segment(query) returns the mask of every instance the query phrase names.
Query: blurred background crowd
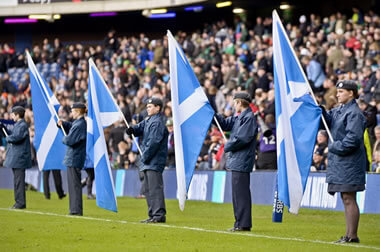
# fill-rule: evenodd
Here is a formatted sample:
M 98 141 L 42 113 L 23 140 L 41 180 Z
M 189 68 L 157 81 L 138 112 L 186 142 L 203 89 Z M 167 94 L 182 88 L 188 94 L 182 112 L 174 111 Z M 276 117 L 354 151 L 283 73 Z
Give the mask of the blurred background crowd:
M 59 115 L 63 120 L 70 120 L 70 105 L 75 102 L 86 102 L 88 86 L 88 58 L 93 58 L 103 77 L 118 103 L 128 123 L 136 124 L 146 117 L 145 103 L 148 97 L 155 96 L 161 98 L 164 102 L 163 113 L 167 119 L 166 124 L 170 133 L 168 142 L 169 152 L 167 163 L 169 169 L 175 167 L 173 130 L 171 112 L 168 48 L 167 38 L 163 33 L 161 37 L 150 38 L 147 34 L 142 33 L 137 36 L 119 36 L 116 30 L 109 30 L 102 43 L 88 45 L 84 43 L 62 43 L 59 37 L 52 40 L 44 39 L 42 43 L 28 49 L 39 71 L 45 79 L 61 104 Z M 351 14 L 334 13 L 329 16 L 321 16 L 317 14 L 301 15 L 296 23 L 284 23 L 286 31 L 300 61 L 318 102 L 324 105 L 328 110 L 337 106 L 335 83 L 339 80 L 346 79 L 355 80 L 359 87 L 359 106 L 366 116 L 368 128 L 365 137 L 369 172 L 380 172 L 380 106 L 380 19 L 377 13 L 370 11 L 363 13 L 358 8 L 353 8 Z M 180 31 L 173 33 L 185 52 L 199 81 L 216 113 L 220 113 L 227 117 L 234 114 L 232 99 L 234 92 L 245 90 L 252 96 L 251 108 L 273 132 L 268 138 L 259 133 L 258 153 L 256 159 L 256 169 L 276 169 L 275 100 L 274 95 L 272 45 L 272 17 L 257 17 L 249 23 L 242 19 L 236 18 L 234 24 L 229 26 L 224 20 L 206 24 L 197 31 Z M 9 44 L 0 44 L 0 118 L 8 120 L 11 107 L 18 105 L 27 108 L 26 119 L 30 126 L 30 135 L 33 141 L 34 128 L 29 75 L 24 53 L 17 53 Z M 121 121 L 106 129 L 105 135 L 114 169 L 129 169 L 138 167 L 139 154 L 136 147 L 125 133 L 126 125 Z M 197 169 L 225 169 L 225 159 L 221 132 L 211 127 L 198 159 Z M 311 171 L 322 171 L 327 168 L 328 135 L 322 128 L 318 134 Z M 4 160 L 6 145 L 2 137 L 0 152 L 0 166 Z

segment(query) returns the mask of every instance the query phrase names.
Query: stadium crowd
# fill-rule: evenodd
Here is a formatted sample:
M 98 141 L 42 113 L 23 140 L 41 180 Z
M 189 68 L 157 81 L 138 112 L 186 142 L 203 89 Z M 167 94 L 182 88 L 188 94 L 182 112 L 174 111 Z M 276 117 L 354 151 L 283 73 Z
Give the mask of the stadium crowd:
M 154 95 L 164 101 L 163 111 L 169 130 L 169 154 L 167 166 L 171 168 L 175 167 L 171 111 L 168 50 L 168 42 L 166 36 L 158 39 L 151 39 L 143 32 L 137 37 L 118 36 L 116 31 L 110 30 L 101 44 L 93 45 L 62 43 L 58 37 L 52 41 L 44 39 L 42 44 L 36 44 L 29 50 L 38 69 L 44 77 L 55 94 L 61 105 L 59 116 L 64 120 L 70 120 L 70 106 L 75 102 L 86 102 L 88 81 L 88 59 L 92 57 L 129 123 L 136 124 L 146 116 L 146 100 Z M 300 60 L 319 103 L 330 109 L 337 105 L 335 84 L 340 80 L 355 80 L 359 87 L 359 104 L 367 119 L 368 129 L 366 133 L 368 164 L 368 171 L 380 172 L 380 113 L 380 67 L 380 19 L 377 13 L 371 11 L 364 13 L 353 7 L 352 16 L 336 12 L 327 17 L 321 17 L 315 14 L 301 16 L 296 24 L 287 23 L 285 27 L 291 42 Z M 194 32 L 179 31 L 175 35 L 189 59 L 196 75 L 215 111 L 226 116 L 233 115 L 233 94 L 238 91 L 247 90 L 253 99 L 251 107 L 272 131 L 271 137 L 260 136 L 256 161 L 256 169 L 276 169 L 275 117 L 272 51 L 272 21 L 270 17 L 257 17 L 254 25 L 250 26 L 244 19 L 237 17 L 232 27 L 223 21 L 205 25 L 201 30 Z M 34 128 L 29 76 L 24 53 L 16 53 L 12 47 L 3 43 L 0 47 L 0 118 L 7 120 L 12 107 L 18 105 L 26 108 L 26 120 L 30 126 L 30 135 L 33 141 Z M 121 120 L 105 131 L 112 164 L 114 168 L 136 168 L 138 164 L 137 148 L 125 133 L 126 126 Z M 198 169 L 225 169 L 225 158 L 222 136 L 216 128 L 211 128 L 202 148 L 197 165 Z M 326 170 L 327 145 L 328 136 L 325 130 L 321 130 L 318 135 L 311 171 Z M 0 166 L 5 158 L 5 142 L 2 137 L 0 152 Z

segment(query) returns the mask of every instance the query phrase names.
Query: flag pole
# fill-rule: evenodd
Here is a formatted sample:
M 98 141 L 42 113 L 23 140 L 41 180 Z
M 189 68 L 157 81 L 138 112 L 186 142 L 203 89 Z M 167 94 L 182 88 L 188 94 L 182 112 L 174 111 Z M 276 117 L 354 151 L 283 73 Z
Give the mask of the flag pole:
M 133 133 L 132 135 L 133 141 L 134 141 L 136 145 L 141 156 L 142 156 L 142 152 L 138 143 L 135 136 L 134 135 Z M 121 111 L 119 107 L 117 108 L 119 108 L 119 112 L 120 112 L 126 125 L 128 128 L 130 127 L 127 121 L 126 120 L 125 116 L 124 115 Z
M 227 141 L 227 139 L 222 129 L 221 128 L 221 127 L 218 121 L 214 115 L 213 119 L 214 117 L 214 120 L 216 123 L 219 130 L 223 136 L 224 140 Z
M 52 110 L 54 114 L 57 118 L 57 120 L 61 120 L 58 115 L 54 107 L 52 107 L 52 102 L 50 96 L 49 96 L 43 81 L 39 73 L 36 68 L 37 79 L 38 77 L 42 83 L 42 87 L 44 92 L 48 99 L 48 107 L 49 105 L 51 112 Z M 30 59 L 34 66 L 34 63 L 28 51 L 26 51 L 27 56 L 28 60 Z M 61 126 L 60 126 L 63 132 L 64 136 L 68 136 L 67 135 L 64 129 L 62 123 Z M 29 63 L 28 61 L 28 65 L 29 67 Z
M 2 130 L 6 137 L 8 137 L 8 135 L 5 129 L 3 127 Z
M 314 93 L 302 67 L 297 57 L 295 57 L 297 63 L 300 69 L 302 69 L 302 71 L 301 72 L 308 85 L 309 90 L 316 105 L 318 105 Z M 332 141 L 330 142 L 334 142 L 334 140 L 331 133 L 323 114 L 322 114 L 321 118 L 324 125 L 328 134 L 329 138 Z M 284 29 L 283 25 L 276 10 L 273 11 L 273 12 L 276 16 L 280 22 L 281 25 L 280 26 L 284 34 L 287 34 L 285 30 Z M 288 36 L 285 36 L 285 37 L 287 41 L 290 46 L 289 46 L 292 51 L 293 55 L 297 55 L 294 50 L 293 47 L 290 42 Z
M 119 106 L 116 102 L 114 98 L 107 85 L 105 85 L 106 89 L 109 93 L 109 94 L 117 108 L 122 117 L 124 122 L 128 128 L 130 127 L 126 119 Z M 138 150 L 141 156 L 142 156 L 142 152 L 138 143 L 134 135 L 135 134 L 132 134 L 132 138 L 137 147 Z M 89 63 L 94 65 L 95 66 L 95 70 L 98 71 L 98 70 L 93 60 L 90 57 L 89 62 Z M 104 80 L 103 79 L 103 84 L 105 84 Z M 99 76 L 101 76 L 100 73 Z

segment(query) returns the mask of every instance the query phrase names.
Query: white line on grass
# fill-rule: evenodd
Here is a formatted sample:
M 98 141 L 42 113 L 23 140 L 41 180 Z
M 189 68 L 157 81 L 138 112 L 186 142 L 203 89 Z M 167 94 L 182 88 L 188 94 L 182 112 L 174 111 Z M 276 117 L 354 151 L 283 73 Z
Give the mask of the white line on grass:
M 160 227 L 181 229 L 204 232 L 224 234 L 231 235 L 246 236 L 250 237 L 271 239 L 276 240 L 295 241 L 309 243 L 314 243 L 331 245 L 360 248 L 364 248 L 376 250 L 380 250 L 380 247 L 369 246 L 356 244 L 348 244 L 350 243 L 342 244 L 317 240 L 309 240 L 297 238 L 282 237 L 274 236 L 263 235 L 246 232 L 234 232 L 215 230 L 211 230 L 200 228 L 183 226 L 179 226 L 164 224 L 154 223 L 156 224 L 145 224 L 137 222 L 133 222 L 120 220 L 106 219 L 91 217 L 80 216 L 66 215 L 59 214 L 46 212 L 33 211 L 25 210 L 18 210 L 6 208 L 0 208 L 2 210 L 13 212 L 20 212 L 32 214 L 53 216 L 69 218 L 74 218 L 86 220 L 93 220 L 98 221 L 119 223 L 123 224 L 146 225 Z

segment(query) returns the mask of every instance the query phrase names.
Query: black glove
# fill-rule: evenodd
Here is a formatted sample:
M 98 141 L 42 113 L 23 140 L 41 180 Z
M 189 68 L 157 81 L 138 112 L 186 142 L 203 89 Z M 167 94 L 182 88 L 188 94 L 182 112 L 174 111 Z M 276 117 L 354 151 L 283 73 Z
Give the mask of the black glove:
M 326 110 L 324 106 L 323 105 L 319 105 L 320 109 L 321 108 L 323 116 L 324 115 L 326 114 Z
M 0 130 L 4 130 L 3 129 L 6 131 L 7 131 L 7 127 L 1 122 L 0 123 Z
M 134 131 L 132 127 L 130 127 L 126 129 L 126 133 L 129 135 L 135 134 L 134 133 Z

